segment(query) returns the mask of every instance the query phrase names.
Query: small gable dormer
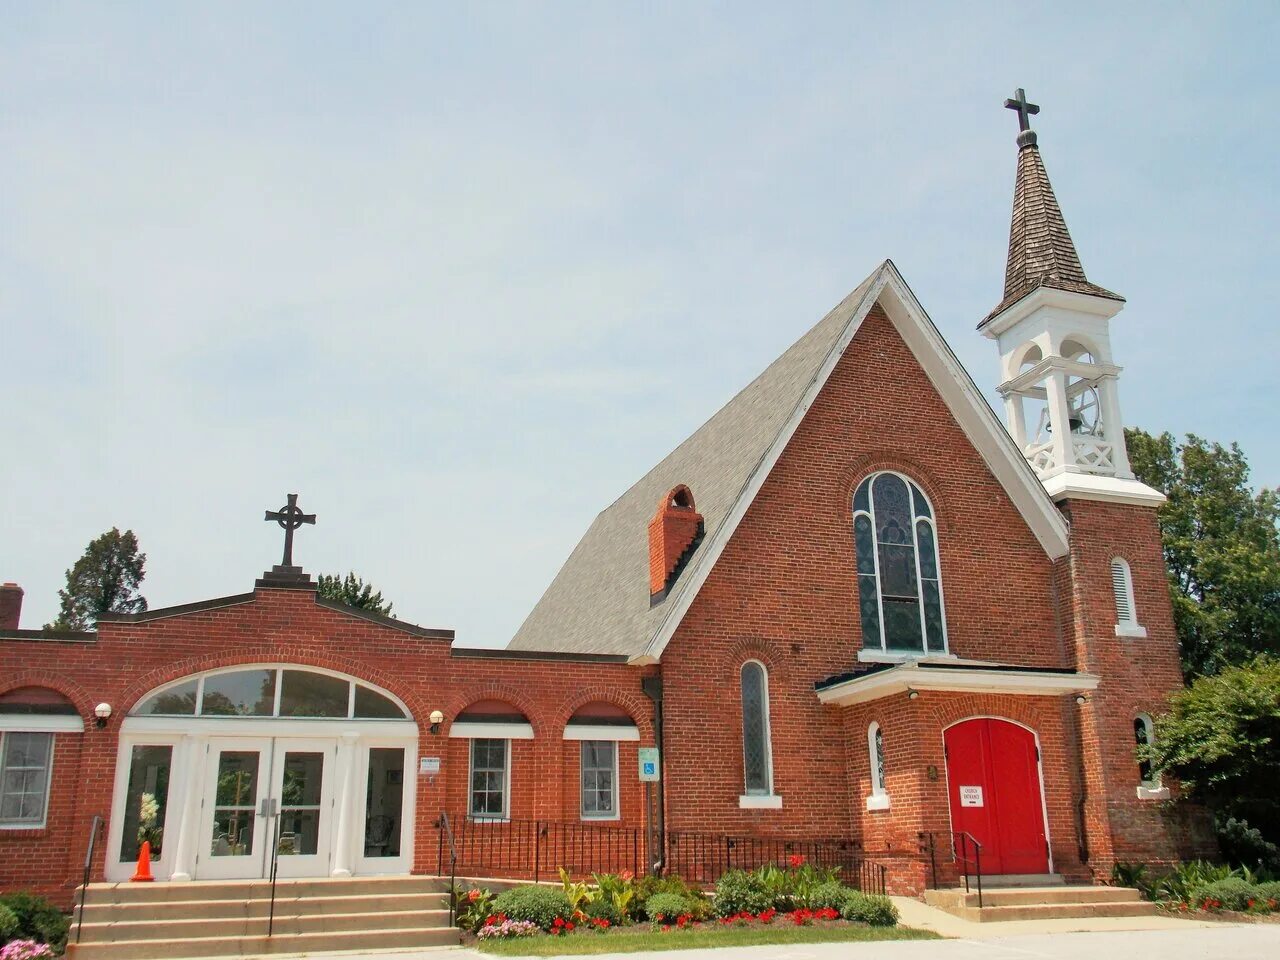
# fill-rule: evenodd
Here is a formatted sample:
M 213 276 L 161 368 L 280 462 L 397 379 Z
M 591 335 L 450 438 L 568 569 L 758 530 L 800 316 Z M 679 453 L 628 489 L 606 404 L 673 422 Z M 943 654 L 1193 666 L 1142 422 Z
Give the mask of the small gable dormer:
M 692 493 L 688 486 L 681 484 L 671 489 L 660 503 L 648 527 L 650 588 L 651 602 L 658 602 L 665 598 L 670 587 L 703 535 L 703 518 L 696 510 Z

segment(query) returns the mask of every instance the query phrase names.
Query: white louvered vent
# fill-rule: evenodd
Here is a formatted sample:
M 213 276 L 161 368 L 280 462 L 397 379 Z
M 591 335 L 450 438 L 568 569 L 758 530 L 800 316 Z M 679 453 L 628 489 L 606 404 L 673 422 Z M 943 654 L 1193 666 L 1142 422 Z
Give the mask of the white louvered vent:
M 1122 559 L 1116 558 L 1111 561 L 1111 575 L 1118 623 L 1123 624 L 1129 624 L 1134 622 L 1135 618 L 1129 565 Z

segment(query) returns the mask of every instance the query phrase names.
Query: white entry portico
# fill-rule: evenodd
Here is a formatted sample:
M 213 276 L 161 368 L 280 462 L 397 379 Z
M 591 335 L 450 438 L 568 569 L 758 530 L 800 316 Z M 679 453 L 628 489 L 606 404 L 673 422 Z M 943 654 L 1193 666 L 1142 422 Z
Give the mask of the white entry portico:
M 280 877 L 339 876 L 410 873 L 413 853 L 414 767 L 418 730 L 405 705 L 386 691 L 342 673 L 289 664 L 246 664 L 182 678 L 143 697 L 122 724 L 107 848 L 106 878 L 125 881 L 134 874 L 141 840 L 151 841 L 153 875 L 162 880 L 245 879 L 269 877 L 274 863 Z

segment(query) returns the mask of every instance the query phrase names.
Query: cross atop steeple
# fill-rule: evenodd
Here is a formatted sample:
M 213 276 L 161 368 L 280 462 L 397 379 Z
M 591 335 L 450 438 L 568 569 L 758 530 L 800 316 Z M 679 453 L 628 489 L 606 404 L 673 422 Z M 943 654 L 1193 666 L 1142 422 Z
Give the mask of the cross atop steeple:
M 1004 107 L 1018 112 L 1020 132 L 1030 132 L 1029 116 L 1038 114 L 1040 110 L 1039 106 L 1028 101 L 1023 88 L 1017 88 L 1014 97 L 1004 101 Z
M 289 494 L 287 498 L 287 504 L 278 511 L 266 511 L 264 519 L 268 521 L 275 521 L 285 530 L 284 549 L 282 566 L 288 568 L 293 566 L 292 555 L 293 537 L 294 531 L 304 524 L 316 524 L 316 514 L 304 514 L 297 504 L 298 494 Z

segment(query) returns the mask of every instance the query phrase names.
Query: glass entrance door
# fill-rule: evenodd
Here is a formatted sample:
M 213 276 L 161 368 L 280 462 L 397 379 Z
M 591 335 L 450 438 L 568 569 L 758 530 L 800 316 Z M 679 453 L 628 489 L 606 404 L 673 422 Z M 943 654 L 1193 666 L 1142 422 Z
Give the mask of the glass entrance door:
M 195 874 L 202 879 L 251 879 L 270 877 L 273 844 L 278 877 L 327 876 L 330 866 L 333 801 L 333 768 L 337 743 L 330 739 L 301 740 L 277 738 L 244 739 L 210 741 L 205 775 L 201 838 Z

